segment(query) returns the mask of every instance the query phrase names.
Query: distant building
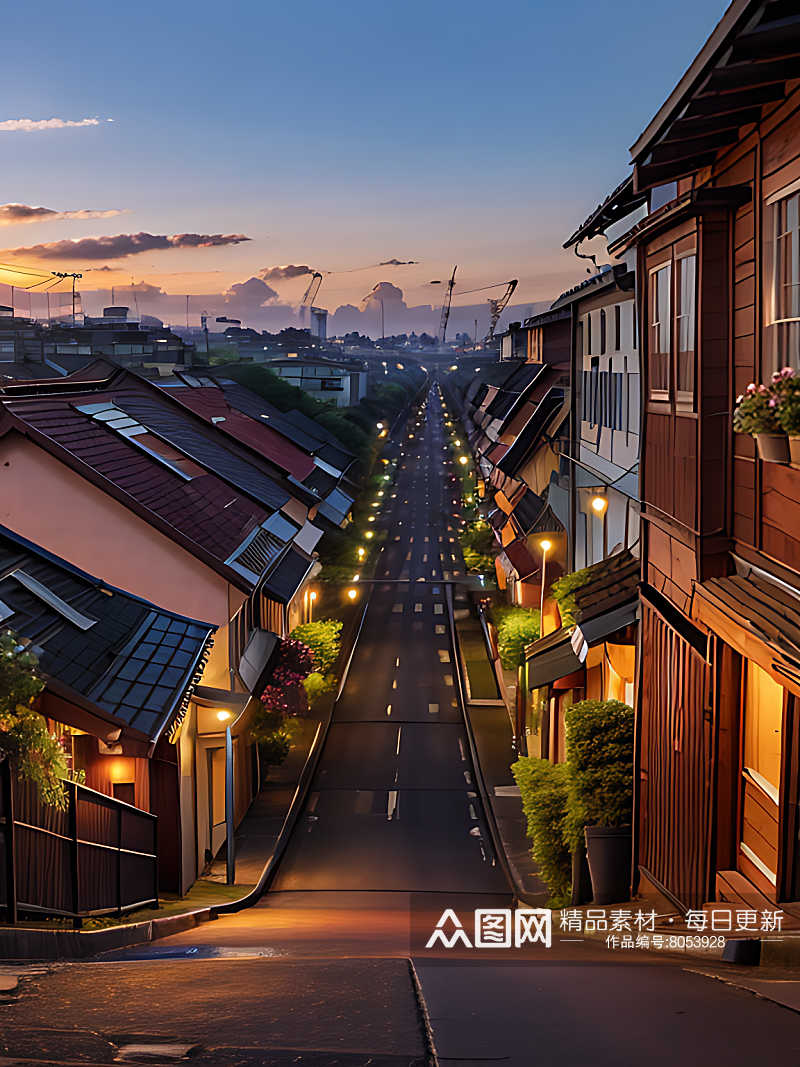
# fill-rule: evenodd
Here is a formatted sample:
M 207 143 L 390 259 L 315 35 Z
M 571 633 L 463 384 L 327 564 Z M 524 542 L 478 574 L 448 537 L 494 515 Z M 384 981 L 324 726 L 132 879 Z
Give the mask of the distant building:
M 317 395 L 320 400 L 335 400 L 337 408 L 355 406 L 367 394 L 369 372 L 361 360 L 347 359 L 337 360 L 321 357 L 288 353 L 286 357 L 268 358 L 264 361 L 266 366 L 284 379 L 307 392 Z

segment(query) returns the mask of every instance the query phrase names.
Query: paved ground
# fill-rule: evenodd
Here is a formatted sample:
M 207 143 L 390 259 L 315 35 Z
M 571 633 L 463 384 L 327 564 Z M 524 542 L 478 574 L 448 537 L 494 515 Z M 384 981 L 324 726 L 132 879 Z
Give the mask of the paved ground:
M 309 801 L 273 889 L 258 906 L 150 945 L 108 955 L 104 960 L 26 969 L 18 986 L 0 982 L 0 1065 L 190 1061 L 224 1067 L 418 1067 L 431 1062 L 427 1028 L 418 997 L 418 978 L 440 1063 L 449 1067 L 483 1067 L 490 1064 L 588 1067 L 748 1065 L 764 1062 L 779 1067 L 800 1062 L 800 1016 L 725 982 L 742 974 L 733 967 L 644 952 L 611 952 L 603 943 L 579 941 L 555 931 L 552 945 L 504 949 L 425 948 L 445 908 L 454 908 L 471 937 L 474 908 L 509 908 L 510 896 L 485 830 L 452 676 L 442 580 L 461 567 L 452 509 L 457 506 L 442 466 L 443 434 L 438 397 L 431 398 L 421 443 L 412 438 L 398 482 L 392 523 L 373 598 Z M 770 979 L 790 1002 L 800 983 L 758 972 L 758 991 L 768 997 Z

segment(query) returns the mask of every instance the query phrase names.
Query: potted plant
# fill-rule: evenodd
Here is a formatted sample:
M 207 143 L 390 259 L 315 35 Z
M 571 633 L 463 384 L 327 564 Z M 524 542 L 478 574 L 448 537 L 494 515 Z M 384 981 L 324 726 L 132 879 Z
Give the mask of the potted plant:
M 634 714 L 630 707 L 616 700 L 599 701 L 587 700 L 573 705 L 564 712 L 566 749 L 569 768 L 568 804 L 566 830 L 572 849 L 577 847 L 576 833 L 578 826 L 583 826 L 594 902 L 601 905 L 624 901 L 630 898 L 631 874 Z
M 800 376 L 796 376 L 791 368 L 785 368 L 773 375 L 773 389 L 777 398 L 777 418 L 781 427 L 788 437 L 790 457 L 792 463 L 800 466 Z
M 762 461 L 786 464 L 790 461 L 788 439 L 778 419 L 778 409 L 785 379 L 779 377 L 779 382 L 773 382 L 770 386 L 750 384 L 744 394 L 738 398 L 733 420 L 734 432 L 751 434 L 755 438 Z

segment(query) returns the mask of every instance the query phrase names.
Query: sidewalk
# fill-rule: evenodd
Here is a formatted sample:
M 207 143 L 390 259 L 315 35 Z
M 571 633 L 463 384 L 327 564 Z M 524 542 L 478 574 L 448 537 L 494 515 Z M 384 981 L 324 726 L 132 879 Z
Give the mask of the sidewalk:
M 494 669 L 488 655 L 480 623 L 470 616 L 456 621 L 459 648 L 463 662 L 468 700 L 465 709 L 476 745 L 480 773 L 483 779 L 502 845 L 516 888 L 532 903 L 543 907 L 549 895 L 547 888 L 540 878 L 531 851 L 531 842 L 527 835 L 527 821 L 522 808 L 521 798 L 510 768 L 517 758 L 511 722 L 505 702 L 501 699 Z

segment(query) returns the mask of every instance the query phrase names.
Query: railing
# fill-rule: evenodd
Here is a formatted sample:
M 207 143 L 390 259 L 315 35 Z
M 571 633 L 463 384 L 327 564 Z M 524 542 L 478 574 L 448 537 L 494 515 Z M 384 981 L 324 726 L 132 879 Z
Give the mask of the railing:
M 85 917 L 114 914 L 149 905 L 157 906 L 156 816 L 78 784 L 66 781 L 67 808 L 63 811 L 42 803 L 34 784 L 18 779 L 5 759 L 0 765 L 0 905 L 5 909 L 6 921 L 14 924 L 20 915 L 69 917 L 77 929 Z

